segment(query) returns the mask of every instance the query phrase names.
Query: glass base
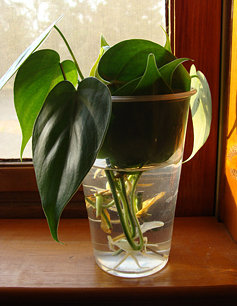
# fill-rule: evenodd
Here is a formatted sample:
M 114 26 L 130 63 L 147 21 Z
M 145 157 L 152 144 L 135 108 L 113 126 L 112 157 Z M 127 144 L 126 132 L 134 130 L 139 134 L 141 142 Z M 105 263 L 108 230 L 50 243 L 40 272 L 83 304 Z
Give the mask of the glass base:
M 96 251 L 95 256 L 97 265 L 104 271 L 112 275 L 125 278 L 139 278 L 151 275 L 159 271 L 165 267 L 168 261 L 168 256 L 164 255 L 155 255 L 151 252 L 147 252 L 146 254 L 139 254 L 126 257 L 123 253 L 119 255 L 114 255 L 110 252 L 106 252 Z
M 86 203 L 95 258 L 97 263 L 100 268 L 110 274 L 121 277 L 130 278 L 144 277 L 155 273 L 159 271 L 167 264 L 171 245 L 173 225 L 180 173 L 181 167 L 181 163 L 161 168 L 156 168 L 148 171 L 138 172 L 132 172 L 104 170 L 93 167 L 85 179 L 83 186 L 86 199 Z

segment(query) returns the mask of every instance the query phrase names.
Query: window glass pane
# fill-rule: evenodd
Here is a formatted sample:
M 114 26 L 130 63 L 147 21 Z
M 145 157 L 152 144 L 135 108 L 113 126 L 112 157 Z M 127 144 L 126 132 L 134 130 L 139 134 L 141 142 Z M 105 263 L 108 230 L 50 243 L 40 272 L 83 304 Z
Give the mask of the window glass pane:
M 26 47 L 49 25 L 60 16 L 64 14 L 63 19 L 59 22 L 58 26 L 64 34 L 73 50 L 85 77 L 88 75 L 91 67 L 96 59 L 99 51 L 100 39 L 100 35 L 103 34 L 110 46 L 124 39 L 137 38 L 141 38 L 151 40 L 164 45 L 165 39 L 161 26 L 165 27 L 165 0 L 148 0 L 144 1 L 130 0 L 131 1 L 123 0 L 118 1 L 112 0 L 56 0 L 52 1 L 28 0 L 2 0 L 0 3 L 1 14 L 0 25 L 1 32 L 0 39 L 1 46 L 0 51 L 0 77 L 4 74 L 10 66 Z M 0 158 L 18 158 L 20 149 L 21 139 L 21 133 L 14 109 L 13 94 L 13 78 L 3 89 L 0 93 Z M 53 31 L 41 48 L 52 48 L 59 52 L 62 60 L 70 57 L 64 43 L 56 31 Z M 24 158 L 31 157 L 31 146 L 28 145 L 24 154 Z

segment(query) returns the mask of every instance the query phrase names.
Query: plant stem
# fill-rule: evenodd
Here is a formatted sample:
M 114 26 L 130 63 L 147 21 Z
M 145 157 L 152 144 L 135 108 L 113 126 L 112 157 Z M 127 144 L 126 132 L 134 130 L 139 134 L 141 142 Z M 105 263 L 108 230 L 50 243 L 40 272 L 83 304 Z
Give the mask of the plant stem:
M 135 220 L 136 225 L 137 225 L 140 242 L 138 245 L 134 240 L 134 236 L 131 232 L 126 221 L 126 219 L 127 221 L 129 216 L 127 216 L 128 211 L 125 208 L 124 212 L 121 207 L 119 198 L 117 193 L 117 189 L 118 191 L 120 198 L 122 194 L 122 199 L 126 205 L 125 200 L 126 202 L 124 191 L 120 189 L 112 170 L 105 170 L 105 171 L 110 187 L 114 200 L 117 210 L 125 236 L 132 249 L 137 250 L 142 250 L 143 246 L 143 238 L 138 221 L 139 220 Z M 130 218 L 130 227 L 134 219 L 132 222 Z
M 71 55 L 77 69 L 79 75 L 82 81 L 84 78 L 84 77 L 80 69 L 75 57 L 73 52 L 70 46 L 65 37 L 58 27 L 55 24 L 54 27 L 58 32 L 64 41 Z
M 96 198 L 96 217 L 99 217 L 101 215 L 102 209 L 103 199 L 102 195 L 97 195 Z
M 110 230 L 112 229 L 112 227 L 111 223 L 106 214 L 102 209 L 101 215 L 103 216 L 103 217 L 107 225 Z
M 63 77 L 66 82 L 66 79 L 67 81 L 66 76 L 61 63 L 60 62 L 60 67 Z
M 113 199 L 110 203 L 103 205 L 103 208 L 109 208 L 113 206 L 114 205 L 114 201 Z
M 136 227 L 138 231 L 139 240 L 140 242 L 141 248 L 143 248 L 144 242 L 143 238 L 143 234 L 142 234 L 139 222 L 136 216 L 137 209 L 135 201 L 135 193 L 137 184 L 142 173 L 141 171 L 136 174 L 135 179 L 133 182 L 131 194 L 131 200 L 130 198 L 131 207 L 132 217 L 135 223 Z
M 112 173 L 113 172 L 109 170 L 105 170 L 106 175 L 109 183 L 116 207 L 119 215 L 122 227 L 124 229 L 124 233 L 129 242 L 130 239 L 130 236 L 126 226 L 123 214 L 119 201 L 114 183 L 114 178 Z
M 122 178 L 119 178 L 121 186 L 122 189 L 120 190 L 119 191 L 120 196 L 124 206 L 125 212 L 125 216 L 127 216 L 128 222 L 131 228 L 131 233 L 132 237 L 135 237 L 136 233 L 136 231 L 134 219 L 130 209 L 130 207 L 128 199 L 126 192 L 126 189 L 124 180 L 124 176 L 120 177 Z
M 134 213 L 136 213 L 137 207 L 136 208 L 135 196 L 135 192 L 138 181 L 142 173 L 141 171 L 139 172 L 135 175 L 135 178 L 132 185 L 131 198 L 131 203 L 133 206 Z

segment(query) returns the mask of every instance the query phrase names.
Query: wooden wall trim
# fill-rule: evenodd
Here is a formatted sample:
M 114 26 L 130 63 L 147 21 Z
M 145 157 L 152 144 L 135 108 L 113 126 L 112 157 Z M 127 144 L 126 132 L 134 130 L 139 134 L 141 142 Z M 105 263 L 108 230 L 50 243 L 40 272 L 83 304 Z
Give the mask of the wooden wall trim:
M 209 83 L 212 95 L 213 109 L 213 116 L 210 136 L 204 147 L 199 152 L 191 161 L 183 165 L 176 214 L 180 216 L 201 215 L 214 215 L 215 197 L 216 171 L 218 126 L 220 78 L 221 38 L 222 0 L 171 0 L 171 10 L 173 5 L 174 15 L 173 24 L 171 24 L 172 30 L 175 31 L 175 41 L 172 42 L 176 57 L 187 57 L 195 60 L 194 63 L 198 69 L 204 73 Z M 185 157 L 189 155 L 191 151 L 193 140 L 192 127 L 189 119 L 187 136 L 185 148 Z M 192 62 L 185 66 L 189 69 Z
M 29 162 L 25 163 L 7 163 L 0 168 L 0 218 L 42 218 L 44 215 L 38 190 L 33 165 Z M 66 207 L 61 217 L 72 218 L 83 218 L 87 217 L 85 204 L 82 185 Z
M 21 165 L 17 166 L 6 166 L 1 168 L 0 171 L 0 182 L 1 180 L 0 188 L 0 192 L 9 191 L 38 191 L 37 187 L 33 165 Z

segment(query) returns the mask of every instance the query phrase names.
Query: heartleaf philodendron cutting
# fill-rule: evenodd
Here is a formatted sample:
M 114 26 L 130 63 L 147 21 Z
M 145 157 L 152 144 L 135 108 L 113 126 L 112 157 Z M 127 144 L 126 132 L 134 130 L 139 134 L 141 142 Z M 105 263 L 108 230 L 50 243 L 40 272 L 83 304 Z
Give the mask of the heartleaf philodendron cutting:
M 176 93 L 187 92 L 194 88 L 198 91 L 191 99 L 190 105 L 193 120 L 194 136 L 194 147 L 190 159 L 203 146 L 210 132 L 211 116 L 211 100 L 209 87 L 205 76 L 193 66 L 189 74 L 182 63 L 191 60 L 187 58 L 177 58 L 172 54 L 168 35 L 165 46 L 144 39 L 131 39 L 120 42 L 110 47 L 102 35 L 101 40 L 101 48 L 97 59 L 92 67 L 89 77 L 84 78 L 77 61 L 65 37 L 56 25 L 57 20 L 35 40 L 17 60 L 0 80 L 0 89 L 16 73 L 14 85 L 14 99 L 15 107 L 22 131 L 22 144 L 20 154 L 22 158 L 25 147 L 32 136 L 33 161 L 37 183 L 43 207 L 53 238 L 58 242 L 58 228 L 60 217 L 64 208 L 78 189 L 97 158 L 104 158 L 108 161 L 107 177 L 117 210 L 120 215 L 123 231 L 131 248 L 141 251 L 144 245 L 143 234 L 136 216 L 133 212 L 121 209 L 120 200 L 126 204 L 125 187 L 123 177 L 119 177 L 119 184 L 114 173 L 114 169 L 139 169 L 150 164 L 158 164 L 167 161 L 176 148 L 171 133 L 170 123 L 166 122 L 163 127 L 162 135 L 159 135 L 162 146 L 154 146 L 153 152 L 138 152 L 135 139 L 133 145 L 125 150 L 125 144 L 131 140 L 127 138 L 122 127 L 113 124 L 120 115 L 126 113 L 127 103 L 112 108 L 111 96 L 118 96 L 165 95 Z M 53 29 L 57 31 L 65 43 L 68 49 L 72 59 L 61 62 L 59 54 L 54 50 L 44 49 L 37 51 L 37 49 Z M 175 120 L 181 113 L 180 107 L 170 105 L 165 112 L 171 112 L 170 118 L 178 128 L 181 123 Z M 135 190 L 140 174 L 135 173 L 132 179 L 132 201 L 135 200 Z M 150 133 L 150 127 L 144 125 L 144 134 L 138 140 L 140 146 L 147 142 L 146 136 Z M 144 106 L 143 110 L 139 107 L 133 110 L 134 118 L 138 118 L 141 111 L 150 111 Z M 124 137 L 122 141 L 116 135 L 122 131 Z

